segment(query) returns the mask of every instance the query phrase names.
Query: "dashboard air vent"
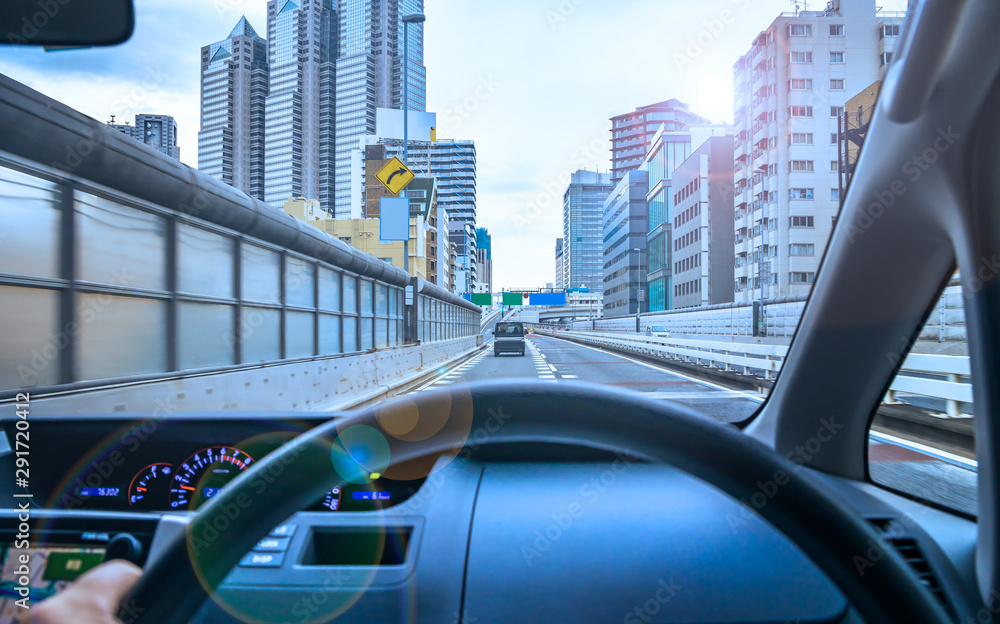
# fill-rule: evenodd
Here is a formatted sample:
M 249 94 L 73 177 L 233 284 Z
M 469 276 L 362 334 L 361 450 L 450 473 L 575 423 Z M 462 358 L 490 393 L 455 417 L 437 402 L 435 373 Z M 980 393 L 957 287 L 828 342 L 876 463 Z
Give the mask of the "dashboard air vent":
M 935 596 L 949 614 L 954 615 L 950 605 L 941 585 L 929 563 L 920 548 L 916 539 L 909 537 L 895 537 L 886 535 L 886 540 L 902 557 L 908 563 L 931 594 Z M 894 520 L 890 518 L 869 518 L 868 521 L 884 534 L 889 533 Z

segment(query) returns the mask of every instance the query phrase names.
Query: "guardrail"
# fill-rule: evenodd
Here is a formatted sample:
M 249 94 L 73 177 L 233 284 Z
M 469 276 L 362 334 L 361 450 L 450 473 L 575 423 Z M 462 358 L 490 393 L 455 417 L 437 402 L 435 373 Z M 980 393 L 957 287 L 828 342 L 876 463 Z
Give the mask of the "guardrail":
M 786 345 L 753 344 L 695 339 L 664 338 L 624 333 L 597 332 L 536 328 L 537 332 L 557 337 L 647 356 L 690 363 L 724 371 L 732 371 L 745 375 L 751 375 L 767 380 L 774 379 L 784 362 L 788 349 Z M 910 354 L 904 361 L 885 398 L 886 403 L 897 402 L 897 392 L 944 400 L 947 415 L 959 416 L 961 403 L 972 404 L 972 385 L 962 380 L 971 374 L 969 357 L 926 354 Z M 944 379 L 925 377 L 930 374 Z
M 673 334 L 694 335 L 792 337 L 799 323 L 807 298 L 803 296 L 790 296 L 766 300 L 762 306 L 757 302 L 725 303 L 702 307 L 643 313 L 637 317 L 631 316 L 574 321 L 568 325 L 571 329 L 612 332 L 629 332 L 655 325 L 664 327 Z M 918 338 L 922 341 L 953 342 L 967 341 L 964 317 L 964 295 L 956 277 L 943 292 L 924 325 Z

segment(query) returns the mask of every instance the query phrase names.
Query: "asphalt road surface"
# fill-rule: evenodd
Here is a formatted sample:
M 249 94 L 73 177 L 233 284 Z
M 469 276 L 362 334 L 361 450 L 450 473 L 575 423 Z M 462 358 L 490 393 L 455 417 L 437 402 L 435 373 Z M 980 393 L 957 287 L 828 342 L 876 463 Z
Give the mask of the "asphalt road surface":
M 526 338 L 527 352 L 524 357 L 506 354 L 496 357 L 489 346 L 467 361 L 444 370 L 417 390 L 482 380 L 521 378 L 537 379 L 554 384 L 567 380 L 601 384 L 643 393 L 652 398 L 674 401 L 724 422 L 740 422 L 752 416 L 764 400 L 760 394 L 733 390 L 668 370 L 657 365 L 612 352 L 547 336 L 530 335 Z M 869 441 L 869 470 L 876 483 L 972 514 L 976 512 L 976 463 L 941 450 L 915 443 L 893 435 L 875 434 Z M 492 340 L 492 334 L 484 331 L 487 342 Z

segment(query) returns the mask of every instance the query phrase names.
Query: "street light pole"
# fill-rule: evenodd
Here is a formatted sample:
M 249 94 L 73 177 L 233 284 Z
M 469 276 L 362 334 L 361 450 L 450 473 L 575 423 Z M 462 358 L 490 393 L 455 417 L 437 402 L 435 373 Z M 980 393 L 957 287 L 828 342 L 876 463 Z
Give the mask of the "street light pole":
M 636 312 L 637 315 L 641 313 L 641 304 L 643 299 L 640 294 L 643 288 L 642 279 L 641 252 L 643 251 L 639 248 L 632 248 L 637 254 L 637 265 L 636 269 L 637 273 L 637 290 L 636 297 L 637 301 Z
M 412 23 L 421 23 L 425 21 L 425 15 L 421 13 L 414 13 L 402 17 L 404 36 L 404 52 L 402 65 L 403 77 L 403 105 L 404 127 L 404 164 L 409 168 L 408 155 L 408 79 L 409 69 L 408 46 L 408 39 L 409 25 Z M 409 215 L 407 212 L 407 237 L 404 241 L 404 269 L 409 275 Z

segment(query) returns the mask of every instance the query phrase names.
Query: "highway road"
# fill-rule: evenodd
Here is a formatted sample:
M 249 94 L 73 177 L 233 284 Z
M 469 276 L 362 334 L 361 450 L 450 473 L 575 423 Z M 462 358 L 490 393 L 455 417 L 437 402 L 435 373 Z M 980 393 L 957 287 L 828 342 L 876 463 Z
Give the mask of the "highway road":
M 523 357 L 512 355 L 494 356 L 490 345 L 470 359 L 442 371 L 415 391 L 458 383 L 505 378 L 527 378 L 555 384 L 572 380 L 606 385 L 643 393 L 653 398 L 676 402 L 724 422 L 739 422 L 751 417 L 765 399 L 758 393 L 734 390 L 669 370 L 653 363 L 593 347 L 546 336 L 530 335 L 527 339 L 527 354 Z M 874 434 L 869 443 L 870 473 L 877 482 L 971 514 L 975 514 L 976 486 L 975 462 L 941 449 L 931 448 L 891 434 Z M 486 331 L 485 338 L 489 344 L 493 336 Z

